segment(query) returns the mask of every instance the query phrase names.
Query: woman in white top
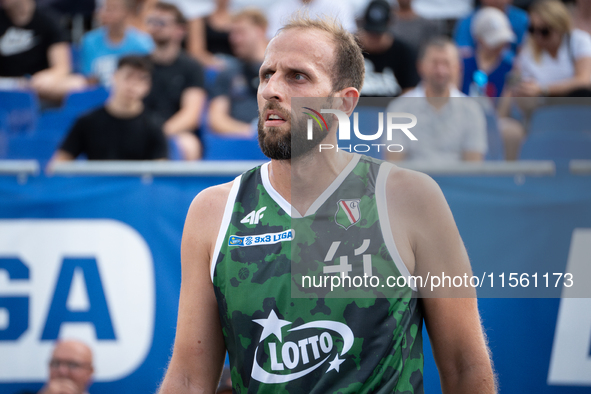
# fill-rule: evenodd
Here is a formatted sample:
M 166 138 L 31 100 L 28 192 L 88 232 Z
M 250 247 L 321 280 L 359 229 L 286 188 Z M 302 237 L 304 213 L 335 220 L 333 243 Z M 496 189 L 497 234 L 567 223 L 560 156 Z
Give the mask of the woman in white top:
M 521 76 L 521 81 L 515 86 L 512 96 L 517 97 L 556 96 L 567 96 L 571 91 L 591 87 L 591 37 L 588 33 L 578 29 L 573 29 L 570 15 L 564 4 L 557 0 L 542 0 L 534 3 L 530 9 L 530 20 L 529 35 L 527 43 L 519 54 L 517 60 L 516 67 Z

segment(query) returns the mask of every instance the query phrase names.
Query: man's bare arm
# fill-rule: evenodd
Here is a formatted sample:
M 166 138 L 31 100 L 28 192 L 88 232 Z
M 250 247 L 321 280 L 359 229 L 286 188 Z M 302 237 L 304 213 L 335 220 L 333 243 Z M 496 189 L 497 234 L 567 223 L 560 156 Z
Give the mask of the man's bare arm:
M 387 151 L 386 154 L 386 160 L 391 161 L 401 161 L 405 160 L 405 153 L 403 152 L 391 152 Z
M 387 190 L 390 207 L 394 207 L 394 216 L 390 216 L 393 229 L 396 226 L 404 228 L 406 236 L 398 235 L 397 243 L 402 257 L 412 273 L 426 278 L 428 271 L 431 276 L 444 274 L 449 276 L 471 274 L 469 259 L 451 212 L 439 187 L 429 176 L 411 171 L 396 169 L 391 174 Z M 459 293 L 454 289 L 444 289 L 439 293 L 426 295 L 422 300 L 425 322 L 440 375 L 443 393 L 495 393 L 495 381 L 489 354 L 478 311 L 474 289 L 468 288 Z
M 208 122 L 211 129 L 216 132 L 222 134 L 247 135 L 252 135 L 251 124 L 235 119 L 230 116 L 230 107 L 231 105 L 229 97 L 222 95 L 223 96 L 218 96 L 212 99 L 209 107 Z
M 71 54 L 69 44 L 65 42 L 62 42 L 51 45 L 48 49 L 48 58 L 49 68 L 47 69 L 60 75 L 66 75 L 71 73 Z
M 463 151 L 462 156 L 464 161 L 471 161 L 476 162 L 483 161 L 484 157 L 484 156 L 481 152 L 473 151 Z
M 59 162 L 70 161 L 75 160 L 75 157 L 70 153 L 66 151 L 62 150 L 57 150 L 52 157 L 50 163 L 55 162 Z
M 191 87 L 184 90 L 181 97 L 181 103 L 179 111 L 175 113 L 172 117 L 165 122 L 163 126 L 163 130 L 166 135 L 170 136 L 185 132 L 191 132 L 199 126 L 201 121 L 201 116 L 206 99 L 206 94 L 204 90 L 196 87 Z
M 160 389 L 159 394 L 214 393 L 220 377 L 225 354 L 225 349 L 217 306 L 210 274 L 210 261 L 224 211 L 226 201 L 231 187 L 230 183 L 203 190 L 195 199 L 191 205 L 186 219 L 181 247 L 182 278 L 176 334 L 173 354 L 165 377 Z

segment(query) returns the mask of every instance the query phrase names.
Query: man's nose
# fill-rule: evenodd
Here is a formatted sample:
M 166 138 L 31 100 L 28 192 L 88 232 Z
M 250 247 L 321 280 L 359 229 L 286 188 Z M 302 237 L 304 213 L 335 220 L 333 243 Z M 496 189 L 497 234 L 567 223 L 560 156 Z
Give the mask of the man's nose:
M 449 70 L 450 71 L 448 66 L 443 64 L 441 64 L 436 67 L 436 71 L 438 75 L 445 75 L 449 74 Z
M 60 363 L 58 370 L 60 377 L 64 377 L 69 376 L 70 369 L 68 365 L 65 363 Z
M 261 82 L 263 85 L 261 93 L 262 97 L 266 100 L 275 100 L 282 101 L 284 97 L 283 96 L 283 84 L 278 74 L 276 72 L 266 81 Z

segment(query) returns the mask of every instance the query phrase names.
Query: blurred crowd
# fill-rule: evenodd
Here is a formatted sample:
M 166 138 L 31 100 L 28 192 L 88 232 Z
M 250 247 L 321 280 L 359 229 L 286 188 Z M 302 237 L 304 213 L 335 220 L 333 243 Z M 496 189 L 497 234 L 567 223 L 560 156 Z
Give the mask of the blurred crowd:
M 42 110 L 59 110 L 72 94 L 105 89 L 107 100 L 97 108 L 78 114 L 75 122 L 65 131 L 51 162 L 88 158 L 92 160 L 128 160 L 201 159 L 207 147 L 203 142 L 204 132 L 228 138 L 256 139 L 258 114 L 256 96 L 259 72 L 268 42 L 292 13 L 303 9 L 312 17 L 324 15 L 337 18 L 346 29 L 356 34 L 364 51 L 366 71 L 361 97 L 398 97 L 388 105 L 388 112 L 416 112 L 426 118 L 413 130 L 421 142 L 397 153 L 387 153 L 388 160 L 454 161 L 495 159 L 516 160 L 528 135 L 528 122 L 535 108 L 558 97 L 591 97 L 591 0 L 557 1 L 459 0 L 211 0 L 0 0 L 0 91 L 31 91 L 39 98 Z

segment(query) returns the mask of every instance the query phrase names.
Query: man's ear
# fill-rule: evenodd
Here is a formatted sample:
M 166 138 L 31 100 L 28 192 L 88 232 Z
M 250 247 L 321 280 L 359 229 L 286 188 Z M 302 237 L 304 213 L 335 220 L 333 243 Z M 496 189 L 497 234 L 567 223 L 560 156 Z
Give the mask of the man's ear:
M 359 92 L 356 88 L 352 87 L 348 87 L 338 92 L 336 96 L 340 97 L 340 104 L 338 107 L 338 109 L 344 112 L 349 116 L 351 115 L 357 105 L 359 98 Z

